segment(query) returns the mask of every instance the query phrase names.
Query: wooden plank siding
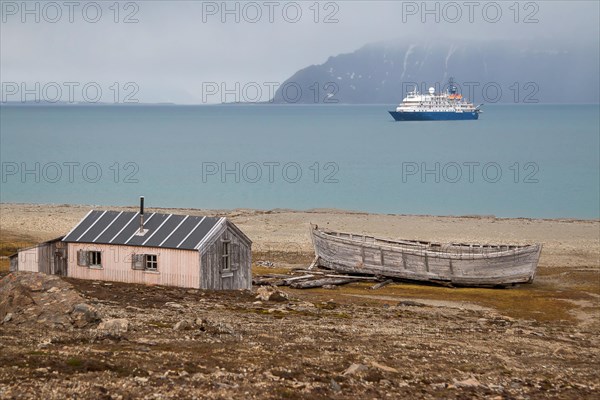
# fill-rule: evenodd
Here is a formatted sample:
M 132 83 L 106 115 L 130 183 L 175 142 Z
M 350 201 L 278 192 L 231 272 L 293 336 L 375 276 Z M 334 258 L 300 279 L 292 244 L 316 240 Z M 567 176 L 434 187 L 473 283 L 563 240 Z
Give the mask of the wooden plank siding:
M 38 246 L 18 251 L 18 271 L 35 272 L 39 272 L 39 250 Z
M 61 242 L 60 238 L 54 240 L 42 243 L 32 247 L 19 250 L 13 264 L 10 269 L 17 271 L 38 272 L 49 274 L 65 275 L 66 265 L 66 244 Z
M 132 246 L 119 246 L 100 244 L 68 243 L 68 276 L 73 278 L 157 285 L 175 286 L 193 288 L 199 288 L 200 276 L 199 252 L 194 250 L 186 250 Z M 132 269 L 131 254 L 156 254 L 158 261 L 158 267 L 157 272 Z M 79 250 L 102 252 L 102 268 L 81 266 L 77 262 L 77 255 Z
M 251 269 L 251 249 L 249 244 L 228 224 L 224 224 L 214 235 L 213 239 L 207 243 L 203 247 L 201 255 L 201 274 L 200 289 L 222 290 L 251 289 L 252 284 Z M 223 245 L 226 240 L 229 240 L 231 270 L 224 270 Z
M 238 228 L 224 218 L 213 218 L 203 227 L 204 217 L 184 224 L 188 216 L 162 215 L 164 221 L 148 225 L 148 229 L 153 229 L 146 239 L 131 245 L 127 244 L 134 236 L 136 225 L 129 225 L 133 218 L 126 218 L 121 222 L 122 228 L 115 227 L 108 237 L 123 236 L 118 243 L 98 240 L 119 217 L 119 212 L 103 221 L 104 225 L 94 228 L 95 223 L 101 220 L 103 213 L 90 223 L 85 216 L 86 225 L 79 225 L 66 236 L 20 250 L 11 260 L 11 269 L 67 276 L 72 278 L 93 280 L 221 290 L 251 289 L 251 240 Z M 161 231 L 160 228 L 172 217 L 177 220 Z M 122 230 L 127 227 L 131 231 L 121 235 Z M 76 239 L 67 239 L 74 231 Z M 148 260 L 143 255 L 157 256 Z M 82 252 L 100 252 L 100 256 L 93 254 Z M 90 263 L 99 263 L 99 265 L 86 265 Z M 183 226 L 183 231 L 176 231 Z M 190 236 L 195 232 L 197 237 Z
M 38 260 L 39 272 L 47 274 L 51 274 L 52 270 L 53 262 L 53 251 L 52 253 L 53 246 L 49 243 L 45 243 L 38 246 Z
M 376 274 L 404 279 L 431 281 L 447 281 L 460 285 L 477 286 L 524 282 L 531 282 L 534 277 L 541 250 L 541 245 L 488 248 L 477 246 L 472 253 L 460 252 L 448 245 L 448 251 L 435 251 L 419 244 L 411 248 L 404 246 L 399 241 L 397 247 L 390 241 L 377 240 L 359 235 L 348 235 L 328 234 L 313 230 L 313 242 L 316 254 L 319 258 L 319 264 L 325 267 L 349 273 Z

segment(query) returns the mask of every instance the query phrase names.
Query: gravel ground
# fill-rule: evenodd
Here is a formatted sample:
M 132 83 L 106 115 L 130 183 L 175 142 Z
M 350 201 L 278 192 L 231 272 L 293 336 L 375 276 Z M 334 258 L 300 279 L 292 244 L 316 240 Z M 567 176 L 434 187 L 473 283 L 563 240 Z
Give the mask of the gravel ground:
M 229 216 L 253 241 L 253 259 L 273 262 L 273 267 L 253 265 L 253 274 L 282 273 L 292 267 L 306 267 L 312 259 L 308 222 L 346 231 L 412 239 L 519 243 L 536 242 L 545 244 L 534 284 L 505 289 L 447 288 L 398 282 L 373 291 L 367 283 L 347 285 L 334 290 L 312 289 L 303 291 L 283 288 L 288 297 L 282 301 L 258 301 L 255 292 L 217 292 L 63 279 L 37 284 L 34 278 L 28 285 L 0 285 L 0 398 L 62 399 L 195 398 L 233 399 L 332 398 L 346 399 L 447 398 L 525 399 L 536 398 L 599 398 L 600 331 L 600 221 L 505 219 L 490 217 L 453 217 L 377 215 L 329 210 L 294 211 L 286 210 L 160 210 L 169 212 Z M 4 255 L 20 243 L 27 244 L 63 235 L 89 211 L 90 206 L 0 204 L 0 242 Z

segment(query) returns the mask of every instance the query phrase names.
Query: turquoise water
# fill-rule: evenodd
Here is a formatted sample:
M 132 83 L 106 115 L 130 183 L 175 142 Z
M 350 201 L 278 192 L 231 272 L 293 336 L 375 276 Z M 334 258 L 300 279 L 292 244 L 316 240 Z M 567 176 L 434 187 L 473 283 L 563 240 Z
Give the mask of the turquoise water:
M 60 203 L 107 205 L 136 205 L 138 195 L 146 195 L 147 206 L 164 207 L 292 209 L 334 208 L 384 213 L 451 215 L 493 215 L 504 217 L 562 218 L 599 218 L 599 105 L 486 105 L 479 121 L 417 122 L 393 122 L 385 106 L 318 106 L 234 105 L 228 106 L 0 106 L 2 181 L 1 202 Z

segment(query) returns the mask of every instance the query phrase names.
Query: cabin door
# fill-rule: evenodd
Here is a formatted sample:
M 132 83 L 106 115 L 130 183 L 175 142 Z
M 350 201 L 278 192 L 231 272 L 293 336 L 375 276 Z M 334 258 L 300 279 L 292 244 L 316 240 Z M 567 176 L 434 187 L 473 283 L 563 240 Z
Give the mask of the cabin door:
M 57 249 L 54 253 L 54 269 L 53 274 L 61 276 L 67 276 L 67 264 L 66 249 Z

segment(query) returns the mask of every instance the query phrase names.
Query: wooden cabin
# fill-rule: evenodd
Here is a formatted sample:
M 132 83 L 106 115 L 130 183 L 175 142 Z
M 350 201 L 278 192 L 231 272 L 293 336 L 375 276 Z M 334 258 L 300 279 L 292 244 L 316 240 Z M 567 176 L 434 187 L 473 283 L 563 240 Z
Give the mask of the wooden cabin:
M 10 257 L 10 271 L 17 271 L 42 272 L 48 274 L 66 276 L 67 261 L 66 256 L 66 243 L 62 242 L 63 237 L 59 237 L 33 246 L 21 249 L 15 254 Z
M 42 272 L 82 279 L 183 287 L 216 290 L 251 289 L 251 240 L 238 228 L 225 218 L 153 213 L 143 215 L 143 202 L 139 212 L 91 210 L 66 236 L 19 251 L 18 255 L 11 257 L 11 270 Z

